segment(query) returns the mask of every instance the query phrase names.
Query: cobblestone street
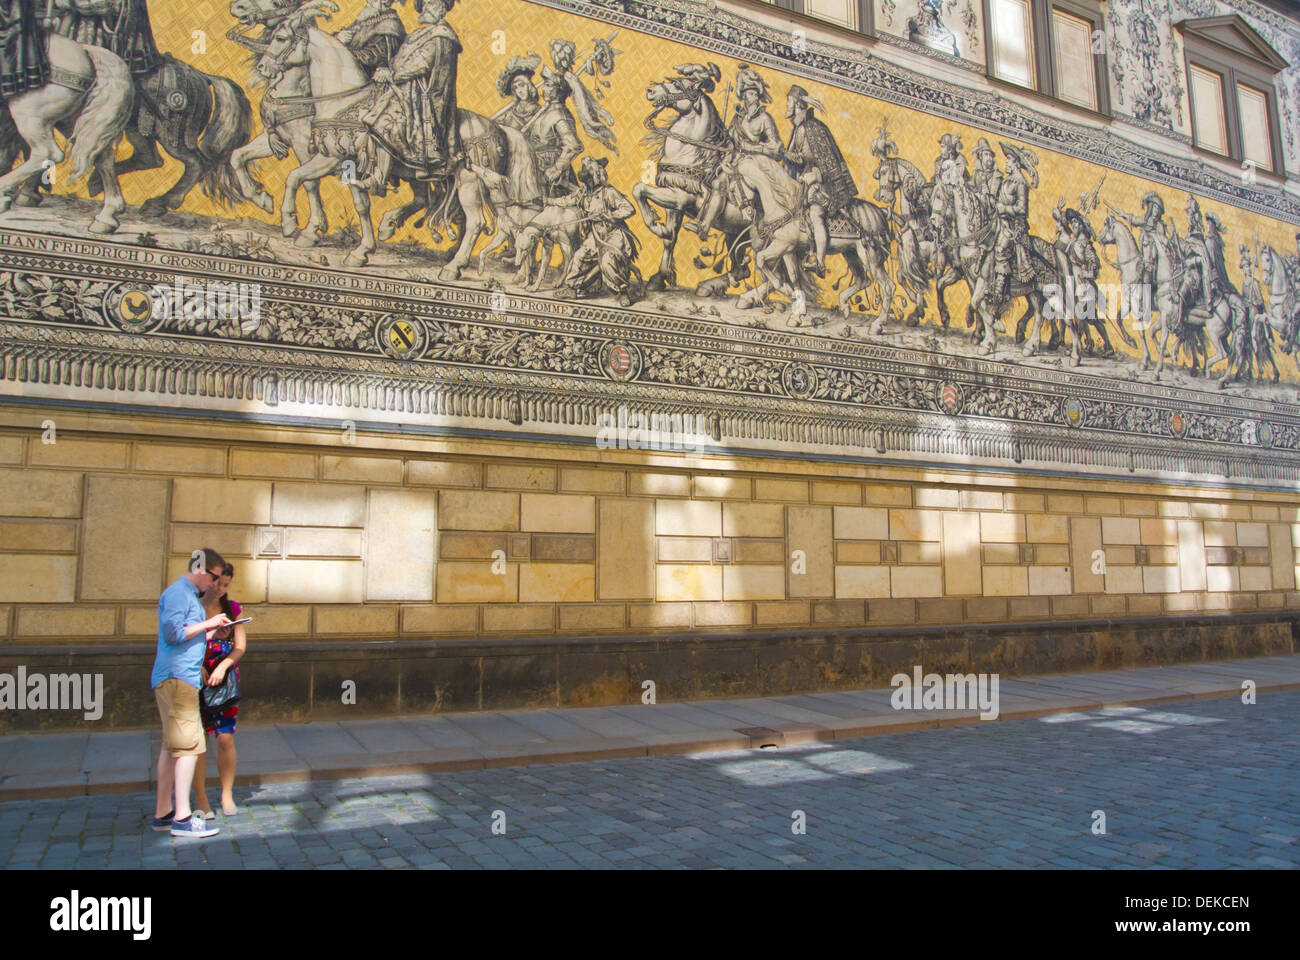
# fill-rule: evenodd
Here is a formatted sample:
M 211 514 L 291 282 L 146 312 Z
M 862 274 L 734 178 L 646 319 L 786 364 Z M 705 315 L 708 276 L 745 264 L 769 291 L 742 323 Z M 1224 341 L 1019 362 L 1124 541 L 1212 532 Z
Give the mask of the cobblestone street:
M 1256 706 L 1228 698 L 1070 714 L 763 750 L 238 788 L 239 815 L 216 818 L 222 834 L 201 843 L 150 832 L 151 794 L 0 803 L 0 865 L 7 869 L 169 868 L 173 867 L 266 868 L 893 867 L 1036 867 L 1297 868 L 1300 859 L 1300 691 L 1262 696 Z M 1095 810 L 1104 813 L 1106 835 L 1094 835 Z M 806 819 L 806 834 L 794 833 L 798 810 Z

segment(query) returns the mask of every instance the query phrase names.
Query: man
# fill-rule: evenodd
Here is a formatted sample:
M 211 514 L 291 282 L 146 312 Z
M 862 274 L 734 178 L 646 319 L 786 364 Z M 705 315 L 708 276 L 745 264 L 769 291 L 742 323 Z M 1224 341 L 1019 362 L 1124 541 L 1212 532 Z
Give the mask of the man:
M 613 73 L 616 52 L 610 47 L 610 40 L 595 38 L 593 52 L 575 72 L 576 46 L 571 40 L 551 39 L 550 50 L 554 67 L 568 85 L 578 119 L 587 135 L 600 142 L 613 153 L 617 154 L 616 137 L 613 131 L 614 116 L 601 105 L 581 81 L 581 74 L 587 74 L 595 78 Z
M 170 832 L 172 836 L 202 838 L 214 835 L 219 831 L 191 813 L 190 794 L 193 775 L 206 750 L 199 706 L 199 689 L 203 683 L 202 664 L 209 632 L 232 623 L 222 612 L 208 619 L 198 595 L 212 589 L 223 572 L 225 561 L 217 552 L 206 548 L 194 552 L 189 570 L 163 592 L 158 603 L 158 644 L 151 680 L 163 728 L 162 746 L 158 759 L 158 785 L 153 830 Z
M 638 249 L 636 239 L 624 222 L 636 212 L 630 201 L 608 182 L 606 171 L 607 158 L 583 157 L 579 175 L 582 191 L 551 203 L 580 207 L 589 225 L 588 233 L 579 249 L 573 255 L 560 288 L 560 296 L 586 296 L 598 281 L 611 293 L 615 294 L 621 306 L 630 306 L 633 301 L 631 278 L 636 269 L 633 263 Z
M 934 174 L 932 182 L 939 182 L 945 165 L 950 161 L 960 162 L 964 168 L 966 164 L 965 157 L 961 154 L 962 144 L 960 135 L 944 133 L 939 141 L 942 150 L 934 163 Z
M 1003 177 L 997 165 L 995 153 L 986 139 L 981 137 L 973 152 L 976 162 L 976 170 L 972 176 L 972 185 L 986 214 L 992 214 Z
M 548 197 L 566 196 L 579 188 L 571 164 L 584 150 L 577 136 L 574 120 L 564 103 L 572 91 L 563 74 L 544 66 L 542 70 L 542 95 L 544 106 L 523 129 L 532 144 L 539 169 L 546 183 Z
M 1208 310 L 1212 310 L 1217 288 L 1217 271 L 1212 254 L 1205 238 L 1203 218 L 1198 202 L 1194 196 L 1189 194 L 1186 209 L 1188 233 L 1184 240 L 1184 265 L 1183 280 L 1179 290 L 1180 306 L 1177 329 L 1181 329 L 1193 309 L 1199 302 Z
M 36 0 L 3 0 L 0 4 L 0 101 L 19 96 L 27 91 L 41 88 L 48 82 L 50 69 L 36 11 Z
M 496 86 L 501 97 L 509 98 L 510 102 L 490 117 L 499 124 L 523 130 L 536 115 L 541 108 L 537 89 L 532 81 L 541 60 L 535 54 L 525 57 L 512 57 L 498 78 Z
M 793 121 L 790 140 L 785 152 L 788 165 L 806 189 L 805 201 L 814 241 L 814 256 L 809 265 L 819 277 L 825 277 L 825 259 L 830 237 L 826 219 L 836 217 L 857 195 L 858 189 L 840 149 L 828 126 L 813 115 L 813 108 L 822 106 L 800 86 L 794 84 L 788 92 L 786 117 Z
M 153 73 L 164 61 L 153 36 L 146 0 L 50 0 L 54 19 L 54 32 L 81 43 L 106 48 L 127 62 L 132 74 L 136 77 Z
M 1272 362 L 1276 373 L 1276 364 L 1272 358 L 1272 334 L 1265 315 L 1266 305 L 1260 283 L 1254 274 L 1254 259 L 1250 248 L 1243 244 L 1239 244 L 1239 263 L 1244 279 L 1242 291 L 1242 298 L 1245 309 L 1234 316 L 1232 335 L 1232 346 L 1235 350 L 1234 367 L 1231 379 L 1255 379 L 1254 365 L 1262 375 L 1265 362 Z
M 351 25 L 336 34 L 338 40 L 349 49 L 368 78 L 372 77 L 377 69 L 390 67 L 393 58 L 406 36 L 406 31 L 399 16 L 392 8 L 394 0 L 366 0 L 365 6 Z
M 1155 282 L 1158 263 L 1157 243 L 1164 243 L 1167 239 L 1167 229 L 1164 220 L 1164 208 L 1162 198 L 1153 191 L 1149 191 L 1141 199 L 1142 215 L 1134 216 L 1114 209 L 1115 214 L 1132 228 L 1139 231 L 1139 245 L 1142 257 L 1142 270 L 1139 281 L 1150 289 Z
M 1033 256 L 1030 246 L 1028 225 L 1030 177 L 1034 188 L 1038 187 L 1037 157 L 1030 149 L 1002 142 L 1001 147 L 1007 159 L 1006 170 L 996 198 L 994 211 L 997 218 L 994 252 L 994 275 L 993 298 L 999 309 L 1008 301 L 1013 277 L 1021 274 Z
M 738 102 L 728 130 L 728 137 L 732 150 L 742 153 L 760 154 L 778 160 L 782 157 L 783 147 L 775 121 L 764 107 L 772 102 L 766 83 L 759 74 L 746 64 L 742 64 L 738 71 L 736 83 Z M 694 230 L 702 239 L 706 239 L 716 219 L 724 208 L 729 191 L 729 179 L 724 173 L 724 165 L 719 164 L 719 171 L 709 184 L 707 196 L 701 205 L 701 213 Z
M 383 87 L 366 117 L 387 144 L 400 153 L 403 160 L 432 174 L 448 174 L 460 158 L 456 97 L 457 66 L 462 47 L 454 30 L 444 19 L 456 0 L 425 0 L 418 19 L 422 25 L 406 37 L 389 67 L 376 69 L 373 80 Z M 383 144 L 377 148 L 376 169 L 365 186 L 376 195 L 384 195 L 393 159 L 391 151 Z

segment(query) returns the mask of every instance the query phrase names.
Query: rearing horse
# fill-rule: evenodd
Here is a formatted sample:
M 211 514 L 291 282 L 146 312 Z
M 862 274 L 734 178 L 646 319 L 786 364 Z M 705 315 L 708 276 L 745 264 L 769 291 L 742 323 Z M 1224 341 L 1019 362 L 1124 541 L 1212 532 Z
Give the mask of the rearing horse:
M 676 285 L 675 248 L 684 217 L 699 217 L 708 191 L 708 184 L 731 145 L 721 118 L 701 80 L 679 76 L 648 86 L 645 97 L 655 108 L 646 120 L 657 157 L 654 183 L 637 182 L 631 194 L 646 226 L 664 242 L 659 270 L 647 281 L 647 289 L 667 289 Z M 729 276 L 711 278 L 698 286 L 696 293 L 703 296 L 718 295 L 750 274 L 745 262 L 749 246 L 749 221 L 735 203 L 728 199 L 715 223 L 724 238 L 718 264 L 725 263 L 721 253 L 729 253 L 731 265 Z M 666 129 L 653 127 L 653 119 L 664 110 L 672 110 L 677 116 Z M 651 204 L 663 211 L 662 220 Z

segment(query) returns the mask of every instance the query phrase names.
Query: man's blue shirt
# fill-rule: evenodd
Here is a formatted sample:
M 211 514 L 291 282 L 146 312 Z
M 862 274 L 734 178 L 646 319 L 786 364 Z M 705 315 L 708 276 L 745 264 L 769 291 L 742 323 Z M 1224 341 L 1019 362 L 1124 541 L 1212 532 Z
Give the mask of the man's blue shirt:
M 185 640 L 186 627 L 207 620 L 207 615 L 200 601 L 198 587 L 182 576 L 161 594 L 158 606 L 158 645 L 150 686 L 155 687 L 170 678 L 176 678 L 196 688 L 201 686 L 201 666 L 206 646 L 206 634 L 201 631 L 193 639 Z

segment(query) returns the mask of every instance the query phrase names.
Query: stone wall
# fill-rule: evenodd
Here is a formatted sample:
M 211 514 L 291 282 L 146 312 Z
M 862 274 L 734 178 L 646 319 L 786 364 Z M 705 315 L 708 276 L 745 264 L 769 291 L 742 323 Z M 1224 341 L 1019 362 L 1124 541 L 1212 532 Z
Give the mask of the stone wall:
M 341 445 L 337 432 L 223 425 L 220 438 L 181 440 L 175 423 L 62 414 L 55 444 L 43 443 L 40 429 L 9 428 L 0 439 L 0 625 L 11 643 L 146 640 L 156 635 L 155 599 L 201 545 L 219 549 L 239 570 L 231 594 L 251 607 L 253 637 L 291 640 L 806 628 L 1116 618 L 1299 609 L 1300 504 L 1293 494 L 1136 483 L 1099 486 L 1054 477 L 647 454 L 579 446 L 366 437 L 361 447 Z M 45 415 L 23 411 L 34 427 Z

